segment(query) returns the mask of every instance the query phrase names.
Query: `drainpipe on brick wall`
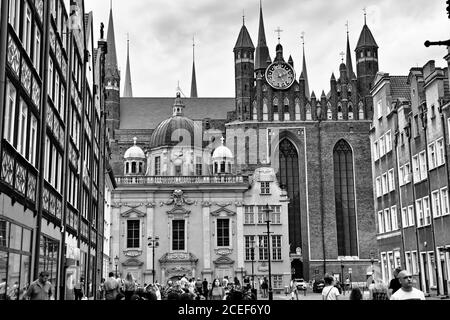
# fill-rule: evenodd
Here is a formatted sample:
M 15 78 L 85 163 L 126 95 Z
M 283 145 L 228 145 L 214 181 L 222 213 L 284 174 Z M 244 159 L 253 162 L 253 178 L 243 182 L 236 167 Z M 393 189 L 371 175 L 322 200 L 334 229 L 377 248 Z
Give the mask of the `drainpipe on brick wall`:
M 322 158 L 321 156 L 322 152 L 321 129 L 321 118 L 319 118 L 318 121 L 318 141 L 319 163 L 319 171 L 321 175 L 320 177 L 320 181 L 319 185 L 320 189 L 319 193 L 320 195 L 320 201 L 321 223 L 321 231 L 322 239 L 323 261 L 323 273 L 325 276 L 326 272 L 326 254 L 325 237 L 324 232 L 325 234 L 324 225 L 325 215 L 324 211 L 323 190 L 322 164 Z

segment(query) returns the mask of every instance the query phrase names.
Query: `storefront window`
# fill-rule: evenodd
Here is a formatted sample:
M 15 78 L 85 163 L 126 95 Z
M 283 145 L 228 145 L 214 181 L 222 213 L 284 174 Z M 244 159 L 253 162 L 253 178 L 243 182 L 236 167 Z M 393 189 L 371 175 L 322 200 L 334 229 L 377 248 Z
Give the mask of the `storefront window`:
M 8 299 L 9 300 L 16 300 L 20 299 L 30 283 L 31 251 L 32 231 L 16 224 L 8 221 L 4 219 L 0 219 L 0 300 Z

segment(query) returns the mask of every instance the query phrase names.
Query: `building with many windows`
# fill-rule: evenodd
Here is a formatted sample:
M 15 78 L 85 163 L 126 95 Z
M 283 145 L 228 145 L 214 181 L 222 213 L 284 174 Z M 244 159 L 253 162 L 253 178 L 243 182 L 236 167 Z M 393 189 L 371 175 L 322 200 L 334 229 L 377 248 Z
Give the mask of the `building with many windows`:
M 103 251 L 103 232 L 105 152 L 104 98 L 103 93 L 104 61 L 107 50 L 106 40 L 100 40 L 98 48 L 94 48 L 92 13 L 85 13 L 83 1 L 71 1 L 70 13 L 63 0 L 11 0 L 2 1 L 0 59 L 0 73 L 5 80 L 0 88 L 1 107 L 0 122 L 1 133 L 0 150 L 1 164 L 0 181 L 0 277 L 5 279 L 9 288 L 17 282 L 24 289 L 43 270 L 50 271 L 50 280 L 56 289 L 58 299 L 71 298 L 75 281 L 81 276 L 96 286 L 100 281 L 103 262 L 99 253 Z
M 417 279 L 417 286 L 427 293 L 448 294 L 448 283 L 450 271 L 450 239 L 448 231 L 450 226 L 448 153 L 450 114 L 448 110 L 450 94 L 449 88 L 448 69 L 437 68 L 434 61 L 430 61 L 422 67 L 412 68 L 408 76 L 392 76 L 386 73 L 378 73 L 372 90 L 374 109 L 374 116 L 371 134 L 374 185 L 375 209 L 377 224 L 377 241 L 379 249 L 375 256 L 379 255 L 382 280 L 387 281 L 393 278 L 393 270 L 397 267 L 407 268 Z
M 257 46 L 255 47 L 246 25 L 241 26 L 234 51 L 236 96 L 229 98 L 198 98 L 194 63 L 191 96 L 182 100 L 186 107 L 184 114 L 198 124 L 187 132 L 199 131 L 201 135 L 189 135 L 190 141 L 199 140 L 195 145 L 204 149 L 211 144 L 210 153 L 220 146 L 220 139 L 225 135 L 228 149 L 232 150 L 234 174 L 250 179 L 261 165 L 269 165 L 274 169 L 279 186 L 288 192 L 288 240 L 282 239 L 283 245 L 288 245 L 290 268 L 293 277 L 309 280 L 330 273 L 337 275 L 352 273 L 352 281 L 365 280 L 370 263 L 371 253 L 376 250 L 375 220 L 373 214 L 372 170 L 367 164 L 370 160 L 370 145 L 369 132 L 373 111 L 370 86 L 378 70 L 378 46 L 368 26 L 364 23 L 354 54 L 350 47 L 350 35 L 347 34 L 347 54 L 340 64 L 338 76 L 330 75 L 330 89 L 318 96 L 309 90 L 306 58 L 303 59 L 302 71 L 297 77 L 292 57 L 285 59 L 281 42 L 276 46 L 273 58 L 266 43 L 262 6 L 261 6 Z M 150 177 L 160 177 L 160 181 L 183 181 L 177 176 L 187 176 L 185 181 L 191 181 L 192 170 L 204 170 L 209 163 L 195 151 L 188 160 L 168 163 L 170 154 L 158 149 L 161 141 L 154 139 L 161 123 L 168 122 L 173 129 L 194 126 L 183 121 L 175 122 L 167 120 L 173 107 L 173 98 L 136 98 L 132 96 L 130 64 L 127 63 L 124 97 L 119 92 L 121 76 L 117 66 L 117 57 L 111 44 L 107 59 L 106 68 L 108 124 L 112 154 L 111 164 L 118 181 L 118 190 L 126 187 L 129 198 L 134 190 L 125 183 L 133 180 L 127 174 L 139 175 L 143 172 Z M 159 196 L 156 189 L 153 194 L 135 193 L 136 202 L 147 203 L 146 199 Z M 114 43 L 114 27 L 111 10 L 108 31 L 108 44 Z M 142 152 L 126 154 L 133 146 L 133 137 L 136 137 Z M 233 267 L 235 274 L 241 274 L 239 255 Z M 170 129 L 159 134 L 170 140 Z M 122 249 L 112 252 L 113 256 L 125 254 Z M 167 255 L 175 253 L 166 242 Z M 171 233 L 158 227 L 157 231 L 166 235 Z M 113 238 L 125 234 L 112 231 Z M 161 254 L 159 250 L 156 263 L 161 262 Z M 353 64 L 353 53 L 356 60 L 356 70 Z M 183 189 L 189 197 L 196 198 L 187 191 Z M 145 185 L 149 180 L 139 178 Z M 154 266 L 159 271 L 164 265 Z M 160 244 L 169 240 L 165 238 L 160 240 Z M 249 266 L 245 272 L 250 275 Z

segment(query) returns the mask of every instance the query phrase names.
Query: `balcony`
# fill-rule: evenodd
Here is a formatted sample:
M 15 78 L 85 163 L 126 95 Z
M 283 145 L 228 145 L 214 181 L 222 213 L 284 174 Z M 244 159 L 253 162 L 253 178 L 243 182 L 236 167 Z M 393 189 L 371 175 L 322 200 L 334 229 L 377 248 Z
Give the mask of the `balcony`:
M 155 184 L 162 185 L 179 185 L 190 184 L 194 185 L 201 184 L 248 184 L 248 177 L 238 176 L 125 176 L 116 177 L 117 185 L 151 185 Z

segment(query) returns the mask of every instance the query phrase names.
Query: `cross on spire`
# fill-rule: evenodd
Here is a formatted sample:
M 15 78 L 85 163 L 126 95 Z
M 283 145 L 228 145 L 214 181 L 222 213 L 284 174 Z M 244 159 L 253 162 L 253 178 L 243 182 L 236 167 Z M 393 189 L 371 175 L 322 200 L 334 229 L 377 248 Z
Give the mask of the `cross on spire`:
M 193 35 L 192 39 L 193 45 L 192 43 L 193 49 L 193 57 L 195 61 L 195 35 Z
M 342 62 L 343 63 L 344 62 L 344 58 L 345 54 L 342 50 L 340 54 Z
M 226 139 L 222 136 L 220 140 L 221 140 L 222 145 L 224 145 L 225 140 Z
M 243 9 L 243 17 L 242 15 L 243 19 L 243 25 L 245 25 L 245 9 Z
M 364 24 L 366 25 L 367 10 L 365 6 L 363 9 L 364 15 Z
M 305 45 L 305 32 L 303 31 L 302 30 L 301 34 L 302 44 L 304 48 Z
M 284 31 L 279 28 L 281 27 L 278 27 L 275 31 L 277 34 L 278 32 L 278 41 L 280 45 L 280 38 L 281 32 L 282 32 Z

